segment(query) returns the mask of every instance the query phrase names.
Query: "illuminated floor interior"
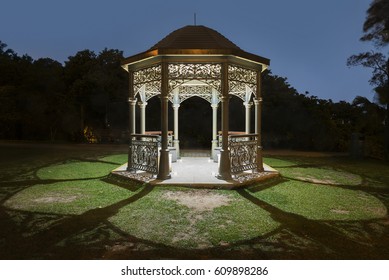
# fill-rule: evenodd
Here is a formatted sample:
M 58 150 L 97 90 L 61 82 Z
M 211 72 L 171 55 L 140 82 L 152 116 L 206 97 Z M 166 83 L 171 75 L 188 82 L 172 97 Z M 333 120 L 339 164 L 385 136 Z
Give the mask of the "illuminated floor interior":
M 158 180 L 151 174 L 147 172 L 139 171 L 136 173 L 131 173 L 126 171 L 127 163 L 112 171 L 113 175 L 132 180 L 148 183 L 152 185 L 169 185 L 192 186 L 204 187 L 225 188 L 232 188 L 250 184 L 279 176 L 279 172 L 264 163 L 264 171 L 259 173 L 254 173 L 248 171 L 233 177 L 232 180 L 221 180 L 216 177 L 218 169 L 218 163 L 216 163 L 207 157 L 183 157 L 176 162 L 172 163 L 171 178 L 164 180 Z

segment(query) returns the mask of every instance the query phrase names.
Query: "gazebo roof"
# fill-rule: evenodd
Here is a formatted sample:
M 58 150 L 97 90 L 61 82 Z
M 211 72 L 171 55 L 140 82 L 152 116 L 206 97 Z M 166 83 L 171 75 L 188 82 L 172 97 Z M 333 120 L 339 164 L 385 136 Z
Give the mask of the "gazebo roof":
M 161 55 L 189 55 L 193 56 L 202 55 L 230 55 L 238 57 L 267 66 L 270 64 L 270 60 L 260 56 L 246 52 L 241 49 L 235 44 L 218 32 L 205 26 L 198 26 L 188 25 L 172 32 L 152 47 L 146 51 L 129 57 L 122 62 L 122 66 L 124 66 L 135 63 L 139 61 Z
M 231 49 L 240 50 L 240 48 L 221 34 L 213 29 L 203 26 L 197 26 L 189 25 L 182 28 L 176 30 L 171 33 L 164 38 L 148 50 L 163 49 Z

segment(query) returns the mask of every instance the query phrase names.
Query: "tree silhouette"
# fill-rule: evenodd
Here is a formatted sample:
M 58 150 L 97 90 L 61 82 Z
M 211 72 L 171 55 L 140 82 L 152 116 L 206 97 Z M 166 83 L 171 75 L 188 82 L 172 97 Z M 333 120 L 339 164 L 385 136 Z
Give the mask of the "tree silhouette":
M 389 1 L 385 0 L 374 0 L 367 11 L 367 17 L 364 23 L 363 28 L 364 34 L 361 38 L 362 41 L 372 41 L 379 46 L 383 46 L 389 44 Z
M 384 150 L 385 159 L 389 161 L 389 58 L 382 53 L 372 51 L 350 56 L 347 61 L 347 66 L 362 66 L 372 69 L 372 76 L 369 82 L 373 86 L 376 93 L 378 102 L 386 107 L 385 131 Z M 385 0 L 374 0 L 367 11 L 367 17 L 364 23 L 363 28 L 364 34 L 361 38 L 362 41 L 370 41 L 374 43 L 378 49 L 380 49 L 389 43 L 389 1 Z

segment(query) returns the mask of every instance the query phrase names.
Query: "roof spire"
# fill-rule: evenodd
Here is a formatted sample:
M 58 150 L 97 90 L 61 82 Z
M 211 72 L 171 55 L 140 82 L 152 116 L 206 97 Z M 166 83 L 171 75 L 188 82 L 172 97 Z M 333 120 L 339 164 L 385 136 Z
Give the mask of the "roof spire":
M 196 14 L 195 12 L 194 14 L 194 25 L 196 26 L 197 25 Z

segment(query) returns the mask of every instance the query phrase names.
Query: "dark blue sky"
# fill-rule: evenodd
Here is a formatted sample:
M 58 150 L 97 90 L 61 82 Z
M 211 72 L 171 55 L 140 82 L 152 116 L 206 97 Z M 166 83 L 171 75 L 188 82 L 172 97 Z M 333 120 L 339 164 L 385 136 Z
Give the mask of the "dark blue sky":
M 0 39 L 19 54 L 27 53 L 34 58 L 48 57 L 64 62 L 68 57 L 83 49 L 89 49 L 99 52 L 105 47 L 123 50 L 126 57 L 146 50 L 174 30 L 184 26 L 193 24 L 193 13 L 197 12 L 197 24 L 207 26 L 218 31 L 245 50 L 271 59 L 271 71 L 277 75 L 287 77 L 290 84 L 303 94 L 307 90 L 312 94 L 324 99 L 352 101 L 358 94 L 373 99 L 373 92 L 368 82 L 371 72 L 359 67 L 347 68 L 346 59 L 351 55 L 363 51 L 369 51 L 373 47 L 368 43 L 363 43 L 359 41 L 370 0 L 328 0 L 324 1 L 304 0 L 228 0 L 218 1 L 206 0 L 186 1 L 182 0 L 146 1 L 114 0 L 2 0 L 0 7 Z

